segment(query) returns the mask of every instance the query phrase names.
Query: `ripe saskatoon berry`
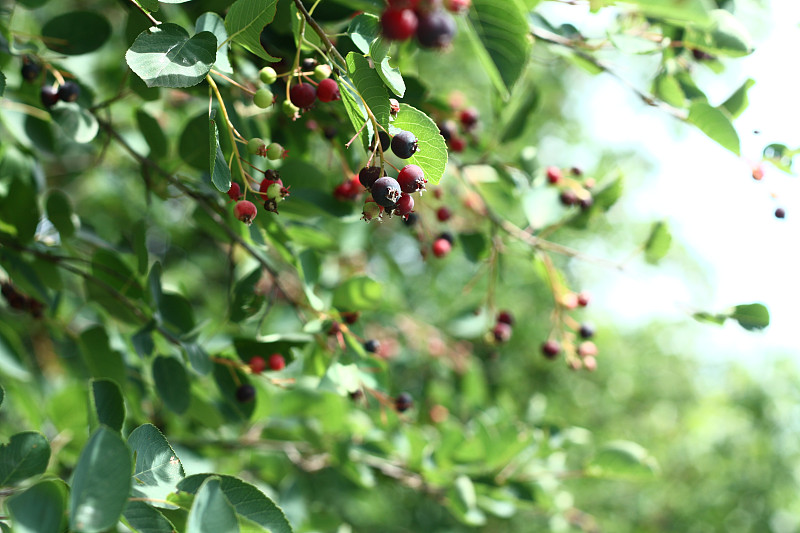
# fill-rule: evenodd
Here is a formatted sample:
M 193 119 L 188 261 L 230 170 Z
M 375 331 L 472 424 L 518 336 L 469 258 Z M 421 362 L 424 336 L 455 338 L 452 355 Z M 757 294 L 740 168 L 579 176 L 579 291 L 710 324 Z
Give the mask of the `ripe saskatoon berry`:
M 381 167 L 375 166 L 370 167 L 365 167 L 360 170 L 358 175 L 360 183 L 367 189 L 371 189 L 374 183 L 380 178 L 381 174 Z
M 58 90 L 50 86 L 44 86 L 41 88 L 40 95 L 41 101 L 44 106 L 48 108 L 51 107 L 57 103 L 59 99 Z
M 40 74 L 42 69 L 40 65 L 32 61 L 27 57 L 24 58 L 24 63 L 21 69 L 21 74 L 24 80 L 30 82 L 36 79 L 36 77 Z
M 268 66 L 263 68 L 259 71 L 259 75 L 260 79 L 263 83 L 268 85 L 274 83 L 277 79 L 277 72 L 271 67 Z
M 414 200 L 409 194 L 403 193 L 398 200 L 396 205 L 395 212 L 398 215 L 404 217 L 408 215 L 413 211 L 414 205 Z
M 278 160 L 286 156 L 286 152 L 280 144 L 273 142 L 268 146 L 266 150 L 266 154 L 268 159 L 273 161 Z
M 571 189 L 566 189 L 561 192 L 560 197 L 559 197 L 562 204 L 566 206 L 570 206 L 574 205 L 580 201 L 576 193 Z
M 459 137 L 452 137 L 449 142 L 449 146 L 452 151 L 458 153 L 463 152 L 466 147 L 466 142 L 463 138 Z
M 371 187 L 371 193 L 375 202 L 379 205 L 385 208 L 394 208 L 398 199 L 400 198 L 401 190 L 399 183 L 393 178 L 384 176 L 376 180 Z
M 583 174 L 582 169 L 576 166 L 574 166 L 570 168 L 570 172 L 574 175 L 576 176 L 580 176 Z
M 456 123 L 451 120 L 446 120 L 438 125 L 439 131 L 445 141 L 449 141 L 457 135 L 457 128 Z
M 396 397 L 395 402 L 395 407 L 398 412 L 404 412 L 411 408 L 413 404 L 413 400 L 410 394 L 403 392 Z
M 341 98 L 339 87 L 336 81 L 330 78 L 326 78 L 319 82 L 317 89 L 317 98 L 322 102 L 329 102 L 342 99 Z
M 414 134 L 408 131 L 401 131 L 392 138 L 391 144 L 392 152 L 401 159 L 409 159 L 418 149 L 418 142 Z
M 461 111 L 459 115 L 459 119 L 462 125 L 466 130 L 470 130 L 474 128 L 477 124 L 479 119 L 479 115 L 478 111 L 474 108 L 469 108 Z
M 294 85 L 290 90 L 290 102 L 299 108 L 304 109 L 311 107 L 316 99 L 316 90 L 314 86 L 306 82 L 305 82 Z
M 593 197 L 589 196 L 585 198 L 581 198 L 579 201 L 579 206 L 581 210 L 588 210 L 593 204 Z
M 275 353 L 270 356 L 269 361 L 269 368 L 274 371 L 278 371 L 283 369 L 286 365 L 285 358 L 280 354 Z
M 417 16 L 412 9 L 401 8 L 401 9 L 389 7 L 382 13 L 380 21 L 383 35 L 387 39 L 400 41 L 409 39 L 415 32 L 418 26 L 418 20 Z
M 588 339 L 592 337 L 595 332 L 594 328 L 591 324 L 587 323 L 582 323 L 579 330 L 579 335 L 584 339 Z
M 418 20 L 418 26 L 416 30 L 416 36 L 421 46 L 427 48 L 442 49 L 450 45 L 456 33 L 456 23 L 452 16 L 444 10 L 436 10 L 420 14 Z
M 375 339 L 371 339 L 364 342 L 363 347 L 365 351 L 371 353 L 375 353 L 379 350 L 380 346 L 380 342 Z
M 391 147 L 391 138 L 388 133 L 384 131 L 380 131 L 378 136 L 382 152 L 388 152 Z
M 406 226 L 413 227 L 418 222 L 419 218 L 417 214 L 412 212 L 404 217 L 404 223 Z
M 550 184 L 557 184 L 562 178 L 562 173 L 560 169 L 554 166 L 548 166 L 547 169 L 547 179 Z
M 507 310 L 503 310 L 498 313 L 497 320 L 498 323 L 504 323 L 510 325 L 508 326 L 513 326 L 514 322 L 514 318 L 511 312 Z
M 351 400 L 356 401 L 360 400 L 363 396 L 363 392 L 360 388 L 355 390 L 348 393 L 348 394 Z
M 230 188 L 227 193 L 231 200 L 237 201 L 241 195 L 241 192 L 240 187 L 238 183 L 233 182 Z
M 590 295 L 586 292 L 582 292 L 577 295 L 577 302 L 581 307 L 585 307 L 589 305 L 590 299 Z
M 399 172 L 397 180 L 400 185 L 402 191 L 409 194 L 426 189 L 425 184 L 427 181 L 424 177 L 424 172 L 420 166 L 412 164 L 410 164 L 403 167 Z
M 541 350 L 544 356 L 549 359 L 554 359 L 559 353 L 561 348 L 559 343 L 555 340 L 548 340 L 542 344 Z
M 267 363 L 263 357 L 259 356 L 254 356 L 249 359 L 248 365 L 251 371 L 255 374 L 259 374 L 265 370 L 267 366 Z
M 67 81 L 59 87 L 58 92 L 59 99 L 65 102 L 76 102 L 80 94 L 80 88 L 77 83 L 71 81 Z
M 445 256 L 450 252 L 452 248 L 452 244 L 448 240 L 444 238 L 439 238 L 433 242 L 432 249 L 433 253 L 437 258 L 441 258 Z
M 269 88 L 263 87 L 256 91 L 253 101 L 256 106 L 262 109 L 265 109 L 271 106 L 275 98 Z
M 438 209 L 436 215 L 437 215 L 437 219 L 441 222 L 445 222 L 449 220 L 451 218 L 452 214 L 450 210 L 446 207 L 443 206 Z
M 449 232 L 442 232 L 437 238 L 446 240 L 451 245 L 455 244 L 454 243 L 454 236 Z
M 337 186 L 334 190 L 334 195 L 338 200 L 343 201 L 352 200 L 356 198 L 360 192 L 361 189 L 357 181 L 351 180 L 347 180 Z
M 237 202 L 234 208 L 234 213 L 236 218 L 249 226 L 257 215 L 257 208 L 252 202 L 245 200 Z
M 512 329 L 510 325 L 502 322 L 498 322 L 495 326 L 492 332 L 495 340 L 500 343 L 506 343 L 510 338 L 512 333 Z
M 777 208 L 774 213 L 774 216 L 777 218 L 781 219 L 785 218 L 786 212 L 785 214 L 785 209 L 781 208 Z
M 236 390 L 235 395 L 238 402 L 243 403 L 248 403 L 254 400 L 256 395 L 256 389 L 250 384 L 241 384 Z
M 313 58 L 304 58 L 301 63 L 301 66 L 302 70 L 307 71 L 314 69 L 315 69 L 318 64 L 317 60 Z

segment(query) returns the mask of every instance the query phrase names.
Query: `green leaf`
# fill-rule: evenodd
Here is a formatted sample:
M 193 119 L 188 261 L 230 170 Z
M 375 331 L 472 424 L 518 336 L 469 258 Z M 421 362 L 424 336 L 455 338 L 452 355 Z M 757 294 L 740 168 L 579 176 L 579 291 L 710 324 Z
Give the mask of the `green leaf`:
M 796 154 L 800 153 L 800 149 L 790 149 L 785 144 L 773 143 L 765 147 L 763 151 L 763 159 L 771 163 L 779 169 L 790 174 L 792 171 L 793 159 Z
M 228 54 L 229 49 L 228 36 L 223 19 L 217 14 L 212 12 L 208 12 L 203 14 L 196 20 L 195 33 L 206 31 L 213 33 L 217 39 L 218 47 L 216 51 L 216 58 L 214 64 L 214 68 L 219 71 L 228 74 L 233 74 L 233 69 L 229 61 Z
M 57 229 L 62 240 L 70 238 L 75 232 L 75 226 L 72 220 L 72 207 L 69 199 L 62 191 L 54 190 L 49 193 L 46 202 L 46 207 L 47 217 Z
M 489 256 L 490 250 L 489 242 L 487 238 L 483 233 L 477 232 L 465 232 L 458 235 L 460 246 L 463 250 L 466 257 L 473 262 L 479 262 L 485 259 Z
M 0 323 L 0 372 L 6 377 L 25 382 L 31 380 L 31 375 L 22 362 L 22 355 L 25 351 L 17 333 L 8 325 Z
M 195 322 L 193 310 L 191 303 L 183 296 L 177 293 L 165 292 L 162 295 L 159 305 L 159 312 L 160 316 L 166 325 L 181 334 L 189 333 L 195 328 Z
M 44 480 L 34 485 L 22 492 L 9 497 L 6 504 L 10 513 L 14 527 L 14 531 L 18 533 L 60 533 L 62 529 L 62 521 L 64 517 L 67 497 L 67 487 L 63 482 L 54 480 Z
M 169 409 L 178 414 L 182 414 L 188 409 L 191 397 L 189 380 L 184 366 L 179 360 L 174 357 L 159 356 L 154 359 L 152 369 L 154 382 L 159 396 L 164 402 Z
M 146 236 L 147 226 L 145 220 L 141 220 L 133 226 L 132 247 L 137 259 L 137 270 L 140 275 L 144 275 L 147 271 L 148 267 L 148 252 L 146 242 Z
M 200 170 L 205 170 L 209 168 L 209 162 L 210 158 L 209 149 L 210 144 L 208 140 L 208 116 L 205 112 L 193 118 L 185 125 L 180 137 L 178 148 L 180 157 L 188 164 L 194 168 Z
M 249 51 L 267 61 L 275 62 L 279 60 L 267 53 L 261 45 L 260 36 L 263 28 L 272 22 L 275 16 L 277 0 L 237 0 L 230 8 L 225 18 L 225 28 L 232 41 L 242 46 Z
M 50 456 L 50 446 L 46 438 L 40 433 L 33 431 L 26 431 L 12 435 L 8 444 L 0 445 L 0 487 L 14 485 L 29 478 L 45 473 Z
M 349 52 L 346 58 L 349 76 L 356 88 L 374 116 L 378 124 L 384 128 L 388 128 L 390 115 L 390 104 L 385 85 L 375 69 L 371 68 L 368 60 L 364 57 L 353 52 Z M 374 135 L 372 124 L 369 120 L 361 135 L 366 151 Z
M 365 55 L 370 54 L 372 44 L 380 35 L 381 31 L 379 18 L 374 15 L 362 13 L 353 18 L 349 24 L 347 32 L 356 47 Z
M 221 482 L 218 477 L 213 476 L 206 479 L 198 490 L 188 517 L 186 533 L 198 533 L 239 532 L 239 527 L 234 508 L 221 489 Z
M 161 432 L 151 424 L 145 424 L 136 428 L 128 437 L 128 445 L 134 454 L 136 461 L 132 481 L 132 495 L 136 497 L 153 499 L 150 503 L 154 506 L 172 508 L 172 505 L 161 503 L 169 492 L 173 492 L 176 486 L 185 476 L 183 467 L 175 452 Z M 126 479 L 130 474 L 130 468 L 126 474 Z
M 681 85 L 675 77 L 665 72 L 661 72 L 653 81 L 653 94 L 666 103 L 675 107 L 683 108 L 686 102 L 686 96 L 683 91 Z
M 114 381 L 107 379 L 92 379 L 90 382 L 89 398 L 90 402 L 90 427 L 93 431 L 101 424 L 119 432 L 123 426 L 126 412 L 122 392 L 118 385 Z
M 231 173 L 224 156 L 219 143 L 219 138 L 218 129 L 214 120 L 209 120 L 209 171 L 211 175 L 213 184 L 220 192 L 227 193 L 231 186 Z
M 125 296 L 131 299 L 139 299 L 143 297 L 143 289 L 133 272 L 124 261 L 120 260 L 120 255 L 113 251 L 100 248 L 92 255 L 92 275 L 106 284 L 112 287 Z M 115 305 L 120 305 L 117 300 Z
M 400 104 L 400 110 L 390 128 L 390 133 L 394 134 L 398 130 L 408 130 L 416 136 L 418 143 L 418 151 L 405 162 L 408 164 L 415 164 L 421 167 L 428 182 L 434 185 L 438 184 L 444 174 L 447 165 L 448 155 L 446 144 L 435 122 L 423 112 L 406 104 Z
M 353 128 L 356 132 L 361 131 L 360 135 L 363 147 L 366 151 L 370 143 L 369 131 L 364 126 L 367 121 L 367 114 L 363 103 L 348 85 L 340 84 L 340 92 L 344 106 Z
M 262 276 L 262 269 L 258 267 L 236 283 L 233 290 L 233 296 L 230 308 L 230 320 L 233 322 L 239 322 L 253 315 L 261 308 L 264 301 L 264 295 L 256 293 L 256 286 Z
M 719 56 L 740 57 L 752 53 L 753 49 L 751 38 L 746 28 L 731 12 L 721 9 L 715 9 L 710 12 L 711 22 L 709 26 L 700 27 L 694 26 L 687 27 L 683 41 L 685 47 L 693 49 L 697 49 L 712 55 Z
M 657 462 L 641 445 L 628 441 L 613 441 L 602 447 L 586 467 L 586 474 L 591 477 L 632 479 L 638 479 L 652 477 L 660 471 Z
M 156 119 L 141 108 L 136 110 L 135 116 L 138 128 L 144 137 L 147 144 L 150 150 L 148 158 L 158 159 L 167 155 L 169 144 L 163 129 Z
M 96 137 L 99 130 L 99 125 L 96 118 L 92 113 L 75 103 L 62 103 L 51 110 L 51 115 L 55 123 L 59 125 L 66 136 L 72 139 L 76 142 L 84 144 L 90 142 Z
M 4 96 L 4 92 L 6 87 L 6 77 L 4 73 L 0 71 L 0 97 Z
M 379 309 L 386 297 L 384 288 L 380 283 L 373 279 L 365 276 L 359 276 L 347 280 L 336 287 L 333 297 L 333 306 L 341 310 L 359 310 L 359 311 Z
M 648 263 L 655 264 L 666 255 L 671 244 L 672 237 L 666 222 L 660 221 L 653 224 L 647 241 L 644 248 L 645 258 Z
M 765 329 L 770 324 L 770 317 L 768 308 L 762 304 L 756 303 L 751 304 L 742 304 L 736 306 L 730 316 L 738 322 L 741 327 L 749 331 Z
M 120 353 L 110 348 L 108 334 L 103 326 L 97 325 L 83 331 L 80 335 L 80 346 L 87 366 L 92 377 L 99 378 L 107 378 L 116 382 L 120 386 L 124 386 L 126 379 L 126 369 Z
M 728 116 L 722 111 L 704 102 L 693 102 L 689 111 L 688 121 L 696 126 L 709 137 L 727 149 L 738 155 L 740 154 L 740 144 L 739 137 Z
M 209 355 L 202 347 L 195 343 L 184 343 L 182 346 L 186 352 L 187 356 L 192 367 L 198 374 L 205 375 L 211 372 L 212 368 L 210 357 Z
M 125 55 L 126 60 L 131 69 L 150 87 L 191 87 L 201 82 L 209 72 L 216 58 L 217 39 L 212 32 L 204 31 L 190 37 L 187 31 L 180 26 L 170 23 L 164 23 L 141 32 Z
M 5 391 L 3 387 L 0 384 L 0 405 L 1 407 L 4 400 L 5 395 Z
M 711 22 L 710 13 L 713 3 L 709 0 L 625 0 L 626 2 L 636 4 L 638 9 L 644 14 L 650 17 L 681 21 L 686 21 L 698 24 L 707 24 Z M 606 5 L 612 4 L 615 2 L 604 0 Z
M 694 319 L 700 322 L 715 323 L 713 324 L 722 325 L 730 316 L 726 314 L 713 314 L 706 312 L 697 312 L 692 315 Z
M 754 79 L 749 78 L 724 102 L 719 106 L 724 109 L 732 118 L 736 118 L 746 109 L 749 104 L 748 95 L 748 91 L 755 83 Z
M 23 243 L 28 242 L 34 237 L 39 218 L 39 209 L 37 201 L 37 192 L 35 184 L 31 181 L 21 178 L 17 178 L 12 180 L 6 197 L 0 201 L 0 219 L 10 224 L 16 228 L 17 239 Z
M 101 425 L 93 434 L 81 454 L 72 476 L 72 488 L 70 496 L 70 525 L 73 530 L 90 533 L 101 532 L 114 527 L 122 514 L 130 492 L 130 483 L 129 478 L 132 467 L 130 450 L 119 434 Z
M 390 49 L 390 43 L 384 39 L 378 38 L 371 43 L 369 54 L 376 66 L 376 71 L 386 86 L 396 95 L 401 98 L 405 95 L 406 86 L 399 69 L 392 67 L 389 62 L 390 57 L 388 53 Z
M 60 54 L 69 55 L 77 55 L 89 53 L 101 47 L 111 35 L 111 26 L 107 20 L 95 11 L 72 11 L 49 20 L 42 28 L 43 43 L 50 49 Z
M 449 508 L 458 519 L 468 525 L 473 526 L 480 526 L 486 524 L 486 517 L 482 511 L 478 509 L 475 488 L 470 478 L 464 475 L 460 475 L 455 480 L 448 499 Z
M 152 332 L 154 330 L 155 322 L 151 321 L 131 336 L 131 341 L 138 355 L 144 357 L 151 355 L 155 348 Z
M 237 514 L 265 528 L 272 533 L 292 533 L 292 529 L 283 512 L 277 505 L 254 486 L 235 477 L 226 475 L 215 476 L 211 474 L 198 474 L 185 478 L 178 486 L 178 490 L 193 493 L 197 493 L 205 480 L 212 477 L 220 480 L 220 488 L 228 500 L 235 508 Z
M 173 524 L 158 510 L 142 501 L 129 501 L 123 513 L 124 518 L 131 527 L 131 528 L 140 533 L 172 533 L 176 530 Z
M 529 26 L 525 14 L 514 0 L 473 0 L 469 15 L 469 20 L 478 38 L 480 47 L 492 61 L 487 66 L 491 76 L 495 81 L 499 75 L 501 82 L 498 87 L 502 94 L 507 95 L 521 74 L 528 59 L 531 46 Z

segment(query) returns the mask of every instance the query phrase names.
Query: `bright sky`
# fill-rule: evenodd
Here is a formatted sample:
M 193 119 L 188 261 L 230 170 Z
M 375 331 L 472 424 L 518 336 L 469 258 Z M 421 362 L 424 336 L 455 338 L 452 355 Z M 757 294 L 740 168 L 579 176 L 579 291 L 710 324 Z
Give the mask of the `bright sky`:
M 697 131 L 654 109 L 642 105 L 632 93 L 609 76 L 575 75 L 579 84 L 571 94 L 576 112 L 585 116 L 585 137 L 621 148 L 634 148 L 654 163 L 653 173 L 628 180 L 635 184 L 623 198 L 612 220 L 622 225 L 631 218 L 644 221 L 667 218 L 676 242 L 690 253 L 702 267 L 702 275 L 669 267 L 669 254 L 661 267 L 649 267 L 635 260 L 629 273 L 621 274 L 586 263 L 574 266 L 576 274 L 594 295 L 592 306 L 623 329 L 630 326 L 642 325 L 655 318 L 686 322 L 688 338 L 664 340 L 677 351 L 691 339 L 693 352 L 716 361 L 735 359 L 756 364 L 767 354 L 799 356 L 800 296 L 800 177 L 789 176 L 767 164 L 765 178 L 758 183 L 750 177 L 749 161 L 758 161 L 765 145 L 778 141 L 792 148 L 800 146 L 800 77 L 793 59 L 800 47 L 800 2 L 793 0 L 773 0 L 771 14 L 747 11 L 749 0 L 736 3 L 757 44 L 755 53 L 745 58 L 725 62 L 730 71 L 722 83 L 705 67 L 699 67 L 697 79 L 716 106 L 750 76 L 758 83 L 749 91 L 750 107 L 734 122 L 742 140 L 742 159 L 724 149 Z M 720 311 L 734 304 L 763 302 L 771 311 L 771 325 L 762 333 L 747 332 L 731 321 L 723 327 L 695 324 L 686 311 L 695 310 Z M 581 7 L 553 4 L 553 20 L 572 18 Z M 601 243 L 590 250 L 603 257 L 624 258 Z M 786 218 L 778 221 L 772 213 L 779 206 L 786 209 Z M 697 281 L 707 279 L 707 287 Z

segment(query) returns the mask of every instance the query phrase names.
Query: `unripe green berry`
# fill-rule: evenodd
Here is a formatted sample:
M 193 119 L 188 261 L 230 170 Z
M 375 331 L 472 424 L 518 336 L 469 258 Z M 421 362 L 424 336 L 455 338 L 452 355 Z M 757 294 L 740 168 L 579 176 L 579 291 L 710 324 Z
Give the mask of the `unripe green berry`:
M 271 67 L 268 66 L 261 69 L 259 73 L 260 80 L 265 84 L 269 85 L 275 82 L 277 78 L 277 74 L 275 70 Z
M 248 152 L 253 155 L 258 155 L 259 151 L 264 147 L 265 147 L 265 143 L 262 139 L 258 138 L 253 138 L 248 141 Z
M 263 87 L 256 92 L 254 96 L 254 104 L 260 108 L 265 109 L 272 105 L 273 101 L 273 95 L 269 88 Z
M 266 194 L 267 198 L 271 200 L 279 200 L 283 198 L 282 191 L 283 187 L 281 183 L 271 183 L 267 189 Z
M 320 64 L 315 67 L 313 75 L 314 78 L 319 81 L 329 78 L 332 72 L 332 70 L 330 66 L 326 64 Z
M 273 161 L 278 160 L 282 158 L 284 153 L 284 148 L 280 144 L 273 142 L 268 146 L 266 151 L 268 159 Z

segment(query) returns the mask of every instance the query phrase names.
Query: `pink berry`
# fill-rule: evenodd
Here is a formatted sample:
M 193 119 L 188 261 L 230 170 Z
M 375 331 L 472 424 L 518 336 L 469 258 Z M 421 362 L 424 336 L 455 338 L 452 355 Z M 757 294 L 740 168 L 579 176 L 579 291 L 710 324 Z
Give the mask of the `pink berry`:
M 284 357 L 280 354 L 275 353 L 270 356 L 269 361 L 269 366 L 271 370 L 276 371 L 282 370 L 286 365 Z
M 582 357 L 593 356 L 598 355 L 598 349 L 595 343 L 591 341 L 584 341 L 579 345 L 578 350 L 578 355 Z
M 512 333 L 512 329 L 510 325 L 502 322 L 498 322 L 495 326 L 492 332 L 495 340 L 499 343 L 503 343 L 507 342 L 510 338 Z
M 468 10 L 471 4 L 471 0 L 445 0 L 445 7 L 450 11 L 455 13 L 459 13 Z
M 259 374 L 265 370 L 267 366 L 267 363 L 263 357 L 259 356 L 254 356 L 249 360 L 248 365 L 254 374 Z
M 447 255 L 451 251 L 452 245 L 447 239 L 443 238 L 439 238 L 433 243 L 432 248 L 433 253 L 437 258 L 441 258 Z
M 341 99 L 340 90 L 336 81 L 330 78 L 326 78 L 319 82 L 316 94 L 318 99 L 322 102 L 329 102 Z
M 257 211 L 256 205 L 246 199 L 241 201 L 237 202 L 234 208 L 234 213 L 237 219 L 248 225 L 252 224 L 253 219 L 256 217 Z
M 562 178 L 562 173 L 560 169 L 554 166 L 547 167 L 547 179 L 550 184 L 557 184 Z
M 294 85 L 290 90 L 290 99 L 292 104 L 302 109 L 306 109 L 312 106 L 317 96 L 315 87 L 309 83 L 304 82 Z
M 586 292 L 582 292 L 577 295 L 577 302 L 581 307 L 585 307 L 589 305 L 590 299 L 590 295 Z
M 400 216 L 406 216 L 412 212 L 414 207 L 414 200 L 408 193 L 403 193 L 397 201 L 395 209 L 395 213 Z
M 241 195 L 241 192 L 240 187 L 238 183 L 233 182 L 227 194 L 230 198 L 230 199 L 235 201 L 238 200 Z
M 388 7 L 383 13 L 380 20 L 383 34 L 387 39 L 401 41 L 406 40 L 413 36 L 418 27 L 418 20 L 417 16 L 412 9 Z

